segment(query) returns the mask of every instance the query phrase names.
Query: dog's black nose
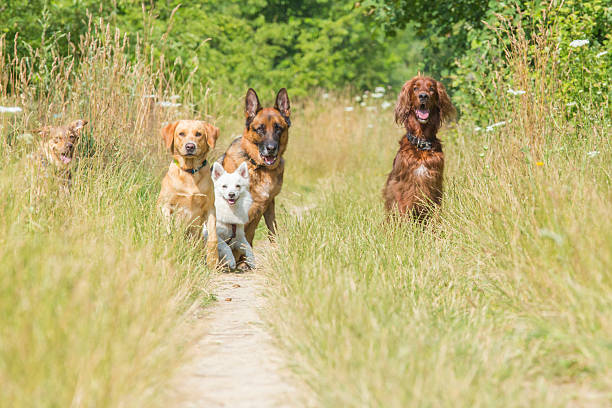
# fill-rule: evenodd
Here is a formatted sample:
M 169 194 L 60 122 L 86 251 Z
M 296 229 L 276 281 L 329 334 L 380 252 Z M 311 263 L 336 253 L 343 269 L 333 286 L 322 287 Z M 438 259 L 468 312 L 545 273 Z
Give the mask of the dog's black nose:
M 421 93 L 418 95 L 419 99 L 419 100 L 423 101 L 428 99 L 429 95 L 426 93 Z
M 233 192 L 229 192 L 231 193 L 228 193 L 229 198 L 234 198 L 236 194 Z
M 266 143 L 265 145 L 265 149 L 266 149 L 268 153 L 275 153 L 278 147 L 278 144 L 276 143 Z
M 66 144 L 66 147 L 70 149 L 71 148 L 73 147 L 73 143 L 69 142 Z
M 192 142 L 185 144 L 185 149 L 187 153 L 192 153 L 196 150 L 196 146 L 195 143 L 190 143 Z

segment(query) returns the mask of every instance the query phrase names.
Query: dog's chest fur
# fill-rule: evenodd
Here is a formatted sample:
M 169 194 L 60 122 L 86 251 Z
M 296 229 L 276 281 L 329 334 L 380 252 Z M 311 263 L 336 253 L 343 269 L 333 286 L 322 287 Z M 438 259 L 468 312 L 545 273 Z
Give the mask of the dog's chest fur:
M 160 196 L 160 205 L 168 206 L 185 221 L 189 224 L 194 223 L 197 225 L 201 225 L 208 210 L 214 203 L 214 199 L 212 195 L 213 189 L 212 181 L 208 172 L 204 169 L 204 173 L 194 176 L 182 171 L 176 165 L 171 164 L 169 170 L 162 183 L 162 193 Z
M 235 231 L 231 225 L 242 226 L 248 223 L 249 217 L 248 215 L 252 202 L 251 194 L 247 191 L 243 192 L 234 205 L 230 206 L 228 202 L 222 197 L 221 193 L 216 191 L 215 194 L 215 202 L 217 221 L 217 233 L 219 238 L 227 242 L 233 238 Z
M 251 186 L 250 190 L 253 200 L 253 204 L 251 212 L 259 215 L 263 213 L 270 203 L 281 191 L 283 179 L 284 161 L 281 157 L 280 161 L 281 161 L 276 169 L 270 170 L 263 168 L 256 168 L 253 166 L 249 165 L 249 174 L 251 182 Z
M 246 158 L 244 151 L 240 146 L 238 138 L 230 147 L 225 155 L 222 163 L 225 169 L 229 172 L 235 171 L 242 162 L 247 161 L 248 167 L 249 168 L 250 190 L 253 202 L 249 215 L 249 220 L 258 220 L 266 210 L 270 204 L 280 192 L 282 188 L 284 169 L 284 159 L 280 156 L 278 165 L 273 168 L 262 167 L 258 167 L 249 162 Z

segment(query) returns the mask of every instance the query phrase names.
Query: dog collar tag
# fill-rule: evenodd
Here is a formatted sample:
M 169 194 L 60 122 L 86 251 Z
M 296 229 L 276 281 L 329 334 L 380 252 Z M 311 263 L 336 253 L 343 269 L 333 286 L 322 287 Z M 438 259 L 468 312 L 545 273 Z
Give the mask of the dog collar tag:
M 207 164 L 207 160 L 204 160 L 204 161 L 201 166 L 200 166 L 196 169 L 197 168 L 185 169 L 181 168 L 179 163 L 177 159 L 174 159 L 174 163 L 182 170 L 193 175 L 194 174 L 198 172 Z

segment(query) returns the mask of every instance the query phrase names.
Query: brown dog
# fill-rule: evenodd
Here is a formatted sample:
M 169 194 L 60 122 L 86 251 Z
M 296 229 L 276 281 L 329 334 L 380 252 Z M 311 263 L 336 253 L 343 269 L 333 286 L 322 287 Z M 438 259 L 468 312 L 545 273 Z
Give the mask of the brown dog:
M 250 192 L 254 201 L 249 210 L 249 222 L 245 226 L 245 234 L 248 242 L 252 245 L 255 232 L 260 220 L 263 215 L 271 237 L 275 234 L 275 197 L 280 193 L 283 181 L 284 163 L 282 156 L 286 149 L 288 141 L 288 131 L 291 124 L 290 119 L 290 103 L 286 89 L 282 88 L 277 94 L 275 106 L 271 108 L 262 108 L 257 95 L 253 89 L 248 90 L 245 103 L 246 127 L 242 137 L 233 141 L 225 154 L 220 160 L 226 171 L 234 172 L 240 164 L 246 161 L 248 165 L 250 181 Z
M 396 211 L 403 215 L 410 215 L 419 220 L 426 218 L 431 204 L 440 205 L 442 196 L 444 158 L 441 142 L 437 137 L 437 133 L 442 123 L 455 115 L 455 110 L 442 84 L 430 77 L 418 76 L 413 78 L 404 85 L 398 99 L 395 111 L 395 122 L 405 127 L 407 133 L 399 142 L 400 148 L 395 158 L 383 192 L 387 212 Z
M 42 142 L 35 156 L 36 160 L 46 175 L 48 176 L 52 175 L 59 178 L 64 188 L 69 188 L 71 183 L 71 164 L 74 155 L 75 147 L 79 139 L 81 130 L 88 122 L 82 119 L 78 119 L 65 126 L 46 126 L 33 131 L 42 136 Z
M 207 243 L 207 262 L 210 268 L 216 268 L 218 260 L 214 187 L 211 177 L 210 168 L 207 164 L 207 153 L 214 147 L 219 134 L 219 129 L 203 121 L 191 120 L 180 120 L 164 126 L 161 132 L 166 146 L 172 153 L 174 160 L 162 182 L 162 186 L 158 200 L 158 205 L 162 213 L 169 223 L 174 216 L 188 226 L 188 232 L 193 236 L 199 237 L 205 220 L 209 231 Z

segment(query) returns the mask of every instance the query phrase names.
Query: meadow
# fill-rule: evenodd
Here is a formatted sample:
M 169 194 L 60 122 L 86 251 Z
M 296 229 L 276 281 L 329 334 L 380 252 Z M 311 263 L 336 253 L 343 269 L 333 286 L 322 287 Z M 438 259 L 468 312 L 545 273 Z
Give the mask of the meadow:
M 303 211 L 288 211 L 282 219 L 277 247 L 267 253 L 267 271 L 275 285 L 270 292 L 273 304 L 269 319 L 278 341 L 290 357 L 295 371 L 306 381 L 322 406 L 440 407 L 608 406 L 612 401 L 612 349 L 610 345 L 612 300 L 612 199 L 610 163 L 611 105 L 594 103 L 586 96 L 577 104 L 567 104 L 553 95 L 563 86 L 563 76 L 548 53 L 555 48 L 542 46 L 533 60 L 526 57 L 533 44 L 518 30 L 505 33 L 513 40 L 506 53 L 510 77 L 493 84 L 503 94 L 490 109 L 489 123 L 461 122 L 442 130 L 446 159 L 444 202 L 434 221 L 423 228 L 412 223 L 385 223 L 381 191 L 402 132 L 392 125 L 392 112 L 358 106 L 346 113 L 346 99 L 315 102 L 304 108 L 305 121 L 296 120 L 291 142 L 288 189 L 303 198 Z M 532 41 L 550 45 L 549 33 L 543 32 Z M 310 143 L 304 144 L 299 127 L 311 130 Z M 285 192 L 284 203 L 297 202 Z
M 498 76 L 488 119 L 473 118 L 465 108 L 462 119 L 441 131 L 446 157 L 445 199 L 434 220 L 424 228 L 410 223 L 385 223 L 380 193 L 403 131 L 393 124 L 392 103 L 399 89 L 386 89 L 382 98 L 352 90 L 332 92 L 316 91 L 292 101 L 292 121 L 284 187 L 278 203 L 279 231 L 276 245 L 256 245 L 263 269 L 271 282 L 267 320 L 292 369 L 307 386 L 319 406 L 471 406 L 605 406 L 612 403 L 612 252 L 611 127 L 609 95 L 599 95 L 596 104 L 587 92 L 572 105 L 557 97 L 567 75 L 551 58 L 554 46 L 528 58 L 534 42 L 551 40 L 545 33 L 531 41 L 515 32 L 505 60 L 509 76 Z M 176 399 L 171 386 L 201 332 L 194 330 L 192 314 L 213 301 L 201 244 L 189 240 L 178 230 L 168 234 L 154 207 L 161 179 L 170 161 L 158 135 L 162 122 L 180 117 L 201 117 L 220 127 L 221 137 L 214 155 L 219 155 L 243 127 L 242 94 L 202 92 L 199 84 L 177 82 L 163 64 L 136 46 L 136 58 L 127 57 L 125 37 L 102 22 L 91 24 L 88 33 L 73 44 L 79 55 L 78 63 L 43 49 L 26 59 L 11 55 L 13 45 L 0 40 L 0 106 L 21 106 L 19 113 L 0 113 L 0 406 L 170 406 Z M 39 138 L 32 130 L 45 123 L 61 123 L 80 117 L 90 120 L 79 146 L 72 191 L 66 196 L 52 180 L 44 183 L 28 164 L 27 154 L 35 150 Z M 276 89 L 257 89 L 263 104 L 270 104 Z M 509 85 L 525 93 L 507 93 Z

